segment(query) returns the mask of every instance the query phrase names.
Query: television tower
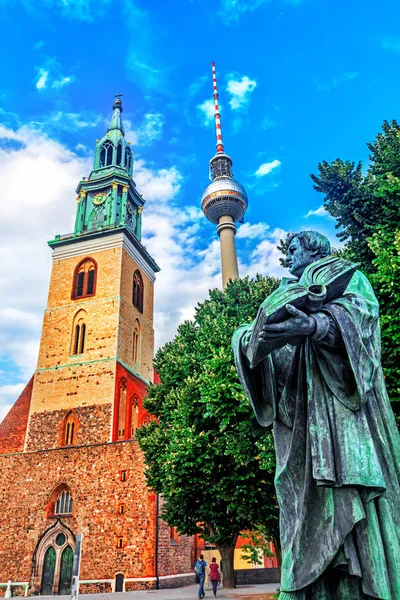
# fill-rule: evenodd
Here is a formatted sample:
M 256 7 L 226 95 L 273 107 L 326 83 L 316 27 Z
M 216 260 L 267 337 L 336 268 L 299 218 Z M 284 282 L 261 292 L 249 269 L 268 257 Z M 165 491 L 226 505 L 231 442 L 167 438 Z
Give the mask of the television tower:
M 230 279 L 235 279 L 239 277 L 236 249 L 234 237 L 236 233 L 236 222 L 242 221 L 248 205 L 247 195 L 244 187 L 233 178 L 232 165 L 232 159 L 225 153 L 222 137 L 221 122 L 218 99 L 215 63 L 213 61 L 212 65 L 213 83 L 213 93 L 215 109 L 214 115 L 216 134 L 216 153 L 210 161 L 209 170 L 209 175 L 211 182 L 206 188 L 202 196 L 201 203 L 202 210 L 208 220 L 217 225 L 217 232 L 220 238 L 221 250 L 222 282 L 224 289 Z

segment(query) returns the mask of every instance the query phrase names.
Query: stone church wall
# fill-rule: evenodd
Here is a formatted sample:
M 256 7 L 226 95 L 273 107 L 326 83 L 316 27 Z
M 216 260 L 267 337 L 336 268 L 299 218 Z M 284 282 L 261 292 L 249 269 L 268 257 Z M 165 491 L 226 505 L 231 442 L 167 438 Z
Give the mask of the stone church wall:
M 64 420 L 66 416 L 70 411 L 63 408 L 63 410 L 45 411 L 41 413 L 35 413 L 31 414 L 29 425 L 29 430 L 27 442 L 27 449 L 44 450 L 53 448 L 57 448 L 64 445 Z M 86 445 L 106 442 L 110 440 L 110 428 L 112 409 L 111 404 L 79 407 L 73 409 L 79 423 L 75 431 L 74 440 L 74 445 Z
M 153 578 L 155 573 L 155 497 L 147 489 L 143 474 L 143 458 L 135 441 L 85 447 L 72 447 L 67 449 L 0 456 L 0 584 L 10 580 L 17 582 L 30 582 L 30 593 L 38 593 L 39 589 L 32 568 L 35 549 L 42 535 L 55 523 L 56 517 L 48 515 L 51 492 L 60 484 L 64 483 L 70 486 L 74 500 L 73 514 L 60 519 L 74 534 L 83 533 L 81 579 L 93 581 L 93 591 L 97 591 L 96 587 L 108 588 L 116 573 L 124 573 L 125 578 Z M 117 548 L 117 537 L 123 538 L 123 548 Z M 121 473 L 124 469 L 127 473 L 127 481 L 121 481 Z M 120 503 L 126 505 L 124 514 L 118 513 Z M 154 584 L 149 580 L 148 588 Z

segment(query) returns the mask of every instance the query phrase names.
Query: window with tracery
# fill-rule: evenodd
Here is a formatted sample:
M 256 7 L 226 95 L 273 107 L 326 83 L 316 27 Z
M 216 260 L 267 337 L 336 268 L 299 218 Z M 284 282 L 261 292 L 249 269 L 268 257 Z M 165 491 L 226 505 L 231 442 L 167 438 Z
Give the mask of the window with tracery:
M 143 280 L 139 270 L 135 270 L 133 277 L 133 287 L 132 302 L 135 307 L 143 314 L 143 301 L 144 291 Z
M 133 337 L 133 341 L 132 358 L 134 363 L 138 365 L 140 364 L 140 344 L 141 340 L 140 335 L 140 323 L 138 319 L 136 319 L 134 328 Z
M 111 141 L 107 140 L 102 146 L 100 153 L 100 167 L 103 167 L 111 165 L 112 163 L 114 147 L 113 143 Z
M 117 439 L 125 439 L 126 412 L 126 403 L 127 387 L 127 383 L 125 379 L 123 379 L 120 384 L 119 389 L 118 415 L 118 424 Z
M 75 299 L 94 295 L 95 293 L 97 273 L 97 267 L 95 262 L 91 259 L 85 259 L 80 263 L 79 263 L 75 269 L 73 285 L 73 290 L 72 297 Z
M 86 311 L 82 310 L 75 315 L 73 324 L 72 333 L 72 338 L 70 355 L 76 355 L 83 354 L 85 349 L 86 335 L 86 323 L 87 315 Z
M 73 498 L 71 493 L 69 489 L 63 489 L 59 495 L 55 504 L 55 508 L 54 513 L 56 515 L 63 515 L 72 514 L 73 508 Z

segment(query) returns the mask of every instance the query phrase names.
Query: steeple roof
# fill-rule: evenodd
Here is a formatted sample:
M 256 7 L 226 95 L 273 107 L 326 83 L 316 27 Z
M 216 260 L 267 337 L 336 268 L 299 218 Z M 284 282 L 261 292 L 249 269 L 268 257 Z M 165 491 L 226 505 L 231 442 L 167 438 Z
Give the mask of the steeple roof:
M 108 132 L 114 130 L 118 130 L 124 135 L 125 133 L 123 125 L 121 113 L 123 111 L 121 99 L 122 94 L 117 94 L 113 106 L 113 114 L 108 128 Z

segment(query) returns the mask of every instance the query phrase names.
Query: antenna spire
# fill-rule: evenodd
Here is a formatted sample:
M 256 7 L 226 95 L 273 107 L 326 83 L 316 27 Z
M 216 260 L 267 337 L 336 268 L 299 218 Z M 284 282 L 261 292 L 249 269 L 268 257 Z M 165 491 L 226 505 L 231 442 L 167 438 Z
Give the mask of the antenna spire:
M 215 122 L 216 134 L 216 143 L 217 153 L 224 153 L 224 148 L 222 138 L 221 121 L 220 116 L 218 96 L 217 86 L 216 73 L 215 62 L 212 62 L 213 87 L 213 92 L 215 111 L 214 118 Z

